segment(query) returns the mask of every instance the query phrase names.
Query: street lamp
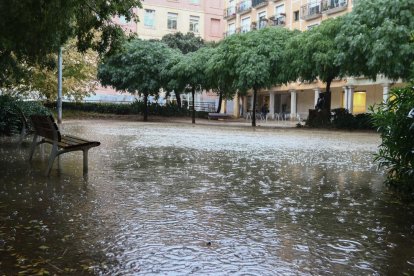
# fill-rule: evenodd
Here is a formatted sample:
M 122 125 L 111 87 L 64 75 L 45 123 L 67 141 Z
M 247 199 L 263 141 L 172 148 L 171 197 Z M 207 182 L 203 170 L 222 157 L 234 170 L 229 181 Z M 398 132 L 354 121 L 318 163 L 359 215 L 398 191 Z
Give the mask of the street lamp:
M 62 123 L 62 47 L 59 47 L 58 58 L 58 90 L 57 107 L 58 120 L 57 118 L 58 125 Z

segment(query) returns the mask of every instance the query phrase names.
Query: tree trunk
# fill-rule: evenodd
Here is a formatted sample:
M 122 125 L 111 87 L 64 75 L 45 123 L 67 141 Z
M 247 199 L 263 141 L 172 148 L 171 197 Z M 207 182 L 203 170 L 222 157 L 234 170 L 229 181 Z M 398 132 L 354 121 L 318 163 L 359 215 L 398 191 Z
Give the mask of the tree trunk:
M 218 105 L 217 112 L 215 113 L 220 113 L 221 109 L 222 101 L 223 93 L 220 89 L 219 96 Z
M 181 100 L 180 93 L 175 91 L 175 94 L 178 107 L 181 108 L 182 106 Z
M 256 127 L 256 109 L 257 93 L 257 88 L 255 87 L 253 87 L 254 94 L 253 95 L 253 102 L 252 119 L 252 127 Z
M 148 94 L 146 93 L 144 93 L 144 116 L 143 121 L 145 121 L 145 123 L 148 119 Z
M 331 108 L 331 84 L 333 80 L 334 79 L 328 79 L 326 83 L 326 94 L 325 105 L 323 109 L 328 111 L 329 115 L 330 114 Z
M 195 87 L 193 84 L 192 88 L 192 92 L 191 90 L 192 96 L 192 124 L 195 124 L 195 114 L 196 116 L 195 107 Z

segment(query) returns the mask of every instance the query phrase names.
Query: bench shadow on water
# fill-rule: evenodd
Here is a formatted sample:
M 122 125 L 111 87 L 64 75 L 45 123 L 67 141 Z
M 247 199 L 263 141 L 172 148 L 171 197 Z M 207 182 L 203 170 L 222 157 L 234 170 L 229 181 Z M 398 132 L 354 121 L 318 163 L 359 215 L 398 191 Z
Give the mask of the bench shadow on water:
M 61 156 L 59 170 L 55 164 L 50 179 L 43 175 L 47 162 L 47 153 L 44 159 L 37 151 L 31 165 L 27 161 L 28 147 L 19 148 L 4 138 L 0 144 L 0 256 L 0 273 L 13 274 L 24 271 L 30 275 L 44 269 L 52 273 L 129 275 L 134 274 L 248 274 L 252 275 L 303 274 L 397 274 L 414 272 L 414 207 L 395 201 L 383 186 L 384 175 L 375 169 L 372 158 L 380 139 L 375 134 L 365 133 L 314 132 L 299 130 L 256 130 L 246 129 L 125 122 L 81 121 L 65 123 L 63 132 L 99 140 L 101 147 L 90 150 L 88 179 L 82 178 L 82 154 L 75 152 Z

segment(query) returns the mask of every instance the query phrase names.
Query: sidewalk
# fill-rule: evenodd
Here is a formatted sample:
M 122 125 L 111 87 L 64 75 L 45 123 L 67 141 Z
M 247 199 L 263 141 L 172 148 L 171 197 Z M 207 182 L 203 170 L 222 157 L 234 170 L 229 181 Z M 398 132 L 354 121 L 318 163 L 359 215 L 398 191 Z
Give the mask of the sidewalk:
M 247 120 L 243 118 L 231 119 L 207 120 L 209 119 L 196 118 L 196 125 L 209 125 L 224 126 L 247 127 L 251 127 L 253 121 Z M 298 123 L 297 119 L 293 121 L 287 120 L 286 121 L 280 120 L 262 120 L 258 119 L 260 120 L 256 120 L 256 127 L 283 128 L 295 128 Z M 164 122 L 188 123 L 192 124 L 191 123 L 191 118 L 167 118 L 169 119 Z M 159 121 L 163 121 L 162 119 Z

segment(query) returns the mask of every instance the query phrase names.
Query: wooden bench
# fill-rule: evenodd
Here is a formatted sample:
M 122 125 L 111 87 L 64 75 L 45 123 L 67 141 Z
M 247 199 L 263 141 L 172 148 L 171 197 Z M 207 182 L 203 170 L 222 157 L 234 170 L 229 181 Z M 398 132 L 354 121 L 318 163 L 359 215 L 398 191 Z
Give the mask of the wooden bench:
M 208 119 L 216 119 L 214 120 L 223 119 L 228 119 L 232 118 L 232 116 L 228 114 L 222 113 L 208 113 Z
M 93 147 L 99 146 L 101 142 L 94 141 L 90 141 L 73 136 L 61 134 L 57 125 L 52 116 L 38 115 L 32 115 L 30 117 L 34 131 L 34 136 L 30 152 L 29 159 L 31 162 L 34 152 L 36 146 L 45 143 L 51 144 L 52 148 L 46 173 L 47 177 L 49 175 L 55 158 L 61 154 L 73 151 L 83 151 L 83 175 L 87 174 L 88 170 L 88 150 Z M 42 138 L 38 143 L 38 137 L 42 137 Z

